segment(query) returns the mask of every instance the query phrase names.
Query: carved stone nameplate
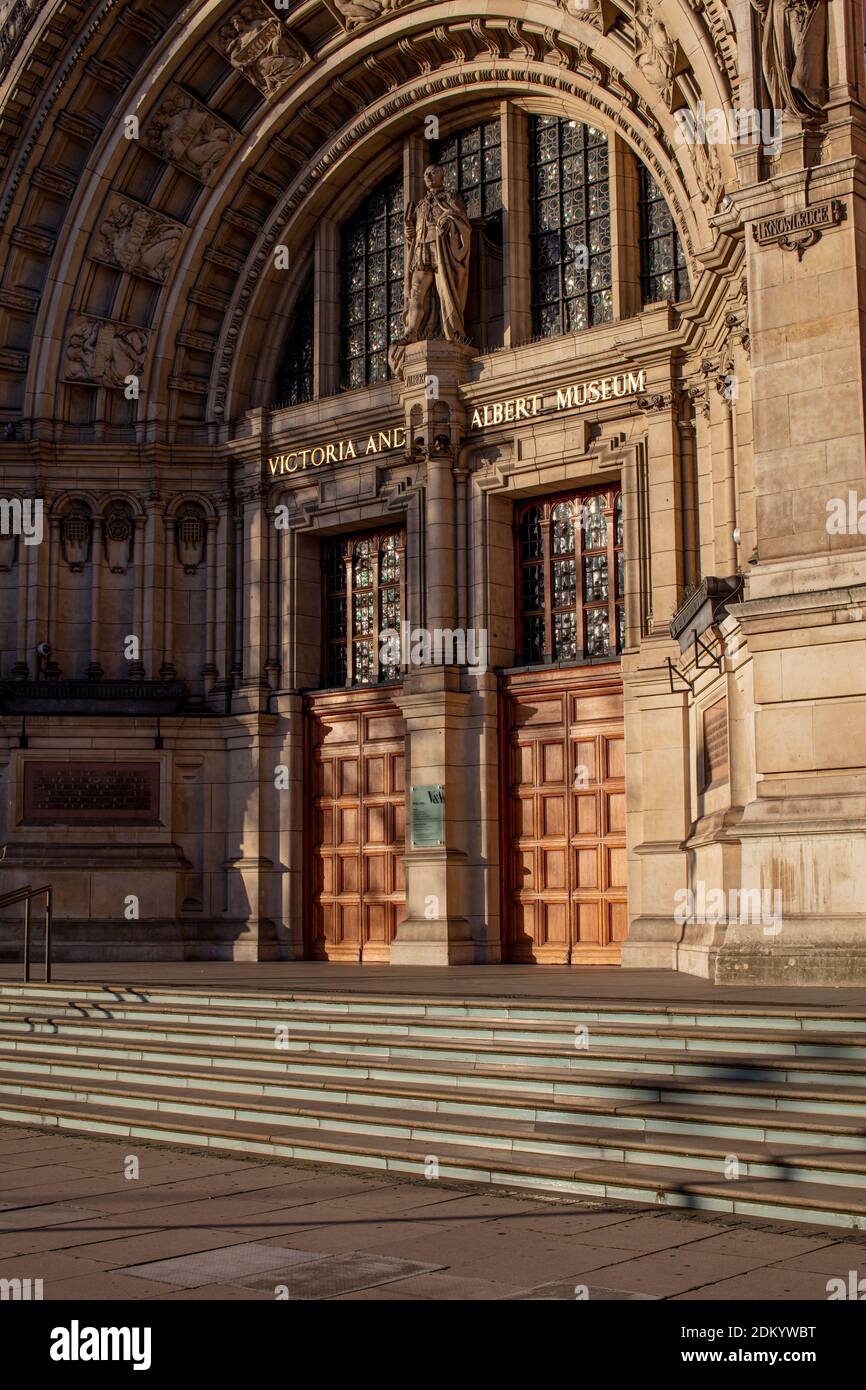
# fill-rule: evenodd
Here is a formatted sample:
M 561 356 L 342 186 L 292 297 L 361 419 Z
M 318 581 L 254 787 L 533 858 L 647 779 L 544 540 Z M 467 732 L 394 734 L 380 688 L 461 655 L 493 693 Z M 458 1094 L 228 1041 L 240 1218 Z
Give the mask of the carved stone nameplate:
M 830 199 L 804 208 L 782 213 L 755 221 L 752 225 L 753 236 L 758 245 L 779 244 L 782 249 L 796 251 L 798 258 L 802 257 L 803 251 L 818 240 L 823 230 L 833 227 L 842 221 L 845 215 L 845 207 L 838 199 Z
M 90 825 L 153 825 L 159 822 L 160 765 L 156 762 L 138 762 L 118 763 L 74 761 L 33 761 L 24 762 L 24 823 L 34 825 L 65 824 Z

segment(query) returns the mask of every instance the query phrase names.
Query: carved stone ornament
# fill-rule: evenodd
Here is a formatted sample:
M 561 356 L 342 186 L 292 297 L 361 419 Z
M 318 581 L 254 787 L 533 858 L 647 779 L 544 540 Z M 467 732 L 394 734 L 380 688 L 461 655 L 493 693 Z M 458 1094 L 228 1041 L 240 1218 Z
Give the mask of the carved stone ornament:
M 260 0 L 256 0 L 237 11 L 218 31 L 217 45 L 234 68 L 240 71 L 265 96 L 274 97 L 308 59 L 308 54 L 298 41 L 283 25 L 280 19 Z
M 117 574 L 125 574 L 132 560 L 134 527 L 132 519 L 124 507 L 118 506 L 108 511 L 103 524 L 103 538 L 105 554 L 110 571 Z
M 556 0 L 560 7 L 568 14 L 574 18 L 580 20 L 605 34 L 614 22 L 617 12 L 610 0 Z
M 3 75 L 11 63 L 28 29 L 43 6 L 44 0 L 0 0 L 0 75 Z
M 332 8 L 341 16 L 347 30 L 372 22 L 391 11 L 399 9 L 408 0 L 330 0 Z
M 206 183 L 229 153 L 235 138 L 235 133 L 212 113 L 180 88 L 172 88 L 165 97 L 142 134 L 142 142 L 162 158 L 172 162 Z
M 696 141 L 692 147 L 696 180 L 702 202 L 707 206 L 710 214 L 717 212 L 724 190 L 724 179 L 718 154 L 713 144 Z
M 774 109 L 802 119 L 813 118 L 821 114 L 827 95 L 827 0 L 750 0 L 760 18 L 761 36 L 761 63 L 764 77 Z
M 656 14 L 657 0 L 635 0 L 635 57 L 638 68 L 651 84 L 659 91 L 668 110 L 673 110 L 674 82 L 677 71 L 677 44 Z
M 392 370 L 400 372 L 406 344 L 433 338 L 443 338 L 451 342 L 466 342 L 464 314 L 468 291 L 471 226 L 462 197 L 444 187 L 444 169 L 436 164 L 427 167 L 424 174 L 426 193 L 419 202 L 408 206 L 405 218 L 406 253 L 409 278 L 403 337 L 389 352 Z
M 186 574 L 195 574 L 205 558 L 206 540 L 206 524 L 204 518 L 195 506 L 184 507 L 175 521 L 175 536 L 177 556 Z
M 81 573 L 89 558 L 92 532 L 91 517 L 82 510 L 76 508 L 65 515 L 62 519 L 60 527 L 60 535 L 63 557 L 72 572 Z
M 93 252 L 94 258 L 116 266 L 130 273 L 165 282 L 184 232 L 183 227 L 156 213 L 115 196 L 111 202 L 96 239 Z
M 124 388 L 129 376 L 142 377 L 149 336 L 144 330 L 78 315 L 72 321 L 64 353 L 63 375 L 65 380 L 72 382 L 87 382 L 113 388 Z

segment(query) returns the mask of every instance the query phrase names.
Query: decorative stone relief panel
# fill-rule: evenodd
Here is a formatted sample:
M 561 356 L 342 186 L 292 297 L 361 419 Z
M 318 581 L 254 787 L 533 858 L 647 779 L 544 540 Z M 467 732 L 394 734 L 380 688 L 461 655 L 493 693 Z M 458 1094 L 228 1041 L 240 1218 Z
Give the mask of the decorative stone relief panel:
M 165 282 L 185 229 L 182 225 L 115 195 L 110 202 L 107 213 L 98 233 L 93 251 L 94 258 L 108 263 L 130 273 Z
M 635 0 L 635 60 L 640 71 L 659 92 L 668 110 L 673 110 L 674 94 L 674 83 L 678 70 L 678 45 L 656 14 L 658 0 Z
M 81 573 L 89 558 L 92 532 L 92 524 L 90 516 L 80 508 L 74 508 L 63 517 L 60 527 L 60 536 L 63 558 L 73 573 Z
M 274 97 L 309 59 L 309 54 L 296 38 L 261 0 L 256 0 L 238 11 L 218 31 L 215 44 L 234 68 L 238 70 L 260 91 L 267 97 Z
M 389 12 L 400 9 L 408 0 L 330 0 L 330 6 L 342 19 L 347 30 L 369 23 L 380 18 Z
M 187 574 L 195 574 L 205 558 L 206 538 L 206 524 L 204 516 L 200 508 L 193 503 L 183 507 L 175 521 L 175 538 L 178 559 Z
M 171 87 L 142 134 L 142 142 L 160 157 L 176 164 L 206 184 L 231 150 L 236 133 L 222 122 L 211 112 L 179 87 Z
M 125 574 L 132 561 L 134 524 L 128 510 L 121 504 L 114 504 L 106 514 L 103 526 L 103 539 L 106 558 L 110 572 L 116 574 Z
M 142 329 L 76 314 L 72 322 L 64 353 L 63 366 L 63 378 L 70 382 L 86 382 L 116 388 L 123 388 L 129 375 L 141 376 L 148 346 L 148 334 Z

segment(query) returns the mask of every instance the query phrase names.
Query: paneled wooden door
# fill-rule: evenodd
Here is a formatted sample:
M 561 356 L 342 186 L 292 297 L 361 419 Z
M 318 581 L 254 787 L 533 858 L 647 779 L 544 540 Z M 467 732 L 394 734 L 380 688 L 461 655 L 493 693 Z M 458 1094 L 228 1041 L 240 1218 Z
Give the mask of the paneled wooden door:
M 558 964 L 618 964 L 627 926 L 623 693 L 617 665 L 582 673 L 557 671 L 509 676 L 503 684 L 502 728 L 504 780 L 503 896 L 506 904 L 504 952 L 511 961 Z
M 405 914 L 405 878 L 403 858 L 405 834 L 404 723 L 386 690 L 361 690 L 310 696 L 307 701 L 307 900 L 309 904 L 307 953 L 310 958 L 339 961 L 387 962 L 397 926 Z

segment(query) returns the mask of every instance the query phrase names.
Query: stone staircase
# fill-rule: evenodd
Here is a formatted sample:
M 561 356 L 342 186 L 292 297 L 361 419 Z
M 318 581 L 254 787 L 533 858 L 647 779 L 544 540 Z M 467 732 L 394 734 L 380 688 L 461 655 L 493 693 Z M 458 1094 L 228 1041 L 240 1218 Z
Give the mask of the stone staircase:
M 503 1186 L 598 1200 L 630 1201 L 866 1229 L 866 1016 L 847 1009 L 547 1002 L 540 1000 L 297 993 L 284 996 L 176 988 L 7 984 L 0 986 L 0 1121 L 216 1150 Z

